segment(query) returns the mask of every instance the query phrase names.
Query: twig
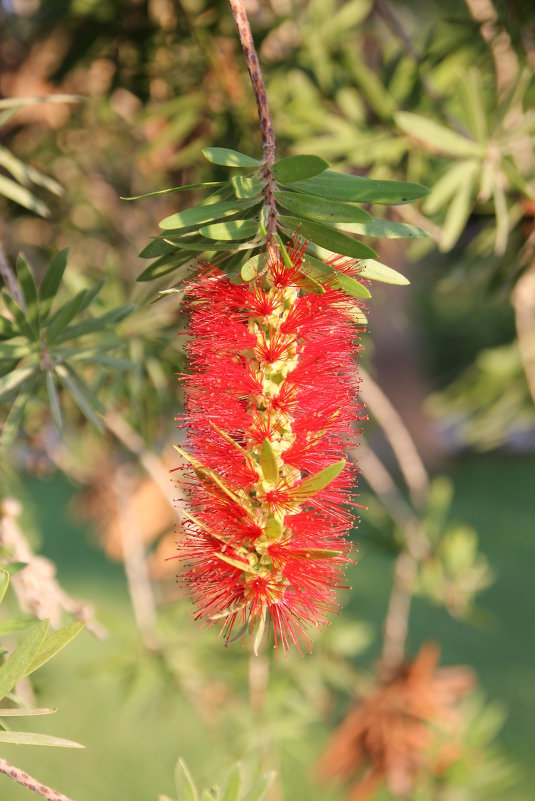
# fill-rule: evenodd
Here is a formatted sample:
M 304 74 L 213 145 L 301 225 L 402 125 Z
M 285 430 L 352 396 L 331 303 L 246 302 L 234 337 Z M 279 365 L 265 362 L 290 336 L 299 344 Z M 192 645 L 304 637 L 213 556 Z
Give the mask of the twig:
M 495 65 L 498 93 L 501 97 L 505 94 L 517 79 L 519 69 L 518 60 L 512 44 L 511 39 L 505 28 L 499 25 L 497 12 L 491 0 L 465 0 L 471 15 L 480 25 L 481 36 L 491 49 Z
M 131 510 L 129 500 L 132 489 L 132 483 L 119 467 L 113 484 L 117 507 L 117 513 L 127 584 L 136 623 L 144 644 L 149 650 L 156 651 L 160 650 L 161 644 L 156 632 L 157 620 L 156 607 L 143 544 L 139 532 L 138 520 Z
M 264 197 L 267 210 L 267 218 L 266 229 L 268 250 L 273 249 L 276 230 L 276 208 L 274 194 L 275 183 L 270 170 L 275 158 L 275 142 L 272 119 L 265 85 L 245 9 L 242 0 L 229 0 L 230 5 L 236 24 L 254 92 L 260 121 L 264 160 Z
M 9 777 L 21 785 L 43 797 L 49 801 L 73 801 L 69 797 L 45 785 L 22 770 L 14 766 L 5 760 L 0 758 L 0 772 Z
M 362 398 L 380 425 L 393 450 L 408 487 L 413 504 L 417 508 L 421 507 L 427 495 L 429 484 L 428 475 L 410 434 L 399 414 L 381 389 L 371 378 L 365 369 L 360 366 L 360 373 L 363 379 L 360 392 Z
M 25 311 L 25 303 L 15 274 L 7 258 L 2 244 L 0 242 L 0 274 L 11 295 L 16 301 L 22 310 Z
M 100 640 L 107 637 L 107 630 L 95 620 L 92 606 L 86 602 L 76 600 L 63 590 L 56 578 L 56 569 L 53 562 L 34 553 L 19 527 L 17 519 L 21 512 L 21 505 L 14 499 L 5 499 L 0 508 L 0 545 L 12 554 L 12 561 L 27 565 L 12 577 L 12 585 L 18 599 L 21 610 L 34 614 L 40 619 L 50 619 L 52 627 L 57 627 L 61 625 L 62 612 L 66 612 L 80 620 L 85 621 L 87 629 Z

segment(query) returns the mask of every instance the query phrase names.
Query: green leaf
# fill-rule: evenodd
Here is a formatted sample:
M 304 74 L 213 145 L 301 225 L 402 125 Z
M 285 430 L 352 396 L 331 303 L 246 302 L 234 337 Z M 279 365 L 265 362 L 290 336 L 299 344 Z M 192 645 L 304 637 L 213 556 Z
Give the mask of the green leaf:
M 62 333 L 56 337 L 56 344 L 60 344 L 68 340 L 73 339 L 103 330 L 107 326 L 111 324 L 117 324 L 131 314 L 136 307 L 132 304 L 124 304 L 100 316 L 82 322 L 69 327 Z
M 40 309 L 43 320 L 47 318 L 52 306 L 58 290 L 60 286 L 67 263 L 69 248 L 66 248 L 55 255 L 48 267 L 40 287 L 39 292 Z
M 291 233 L 298 231 L 303 236 L 315 244 L 327 249 L 333 253 L 357 259 L 364 258 L 375 258 L 378 254 L 366 245 L 353 239 L 345 234 L 323 224 L 291 217 L 281 216 L 280 220 Z
M 373 259 L 361 260 L 358 264 L 359 275 L 368 279 L 375 280 L 386 283 L 400 285 L 409 285 L 410 283 L 407 278 L 393 269 Z
M 38 105 L 44 103 L 78 103 L 84 100 L 84 97 L 80 95 L 62 94 L 49 94 L 45 95 L 22 97 L 15 97 L 0 100 L 0 109 L 15 108 L 19 109 L 31 105 Z
M 185 763 L 182 759 L 179 759 L 175 769 L 175 782 L 177 794 L 178 796 L 177 801 L 198 801 L 198 795 L 196 787 L 190 772 Z
M 3 300 L 6 307 L 13 317 L 17 331 L 31 341 L 36 341 L 37 338 L 33 329 L 28 322 L 24 313 L 18 304 L 7 291 L 4 289 L 2 293 Z
M 0 316 L 0 339 L 8 339 L 13 337 L 17 335 L 17 331 L 13 323 L 4 316 Z
M 167 230 L 179 230 L 186 227 L 191 226 L 199 227 L 200 224 L 238 213 L 245 208 L 255 204 L 252 200 L 246 201 L 234 200 L 229 202 L 215 203 L 197 206 L 174 214 L 162 220 L 159 224 L 160 228 Z
M 243 798 L 243 801 L 264 801 L 266 794 L 274 780 L 276 774 L 272 772 L 263 777 L 258 781 L 252 787 Z
M 249 282 L 256 278 L 258 274 L 259 270 L 259 264 L 261 259 L 266 260 L 261 254 L 257 254 L 246 261 L 241 268 L 240 273 L 241 277 L 245 282 Z
M 259 225 L 257 220 L 236 220 L 225 223 L 218 223 L 204 227 L 199 230 L 200 234 L 208 239 L 228 241 L 233 240 L 239 240 L 252 238 L 258 234 Z
M 80 633 L 85 626 L 85 622 L 81 621 L 76 621 L 56 631 L 54 631 L 45 638 L 36 654 L 30 664 L 26 675 L 32 673 L 52 658 Z
M 303 266 L 303 271 L 306 275 L 310 274 L 318 281 L 323 284 L 345 292 L 348 296 L 359 299 L 363 299 L 371 297 L 369 290 L 358 279 L 344 273 L 320 261 L 307 253 Z
M 154 191 L 136 196 L 126 197 L 121 197 L 120 200 L 133 201 L 163 195 L 206 187 L 216 186 L 218 187 L 223 185 L 223 182 L 206 182 L 204 183 L 198 183 L 161 190 Z
M 34 393 L 34 389 L 37 383 L 38 373 L 37 368 L 31 377 L 21 387 L 11 407 L 3 427 L 0 435 L 1 449 L 4 450 L 12 443 L 21 424 L 25 408 L 28 402 Z
M 276 201 L 299 217 L 303 217 L 325 223 L 360 222 L 365 222 L 372 219 L 371 215 L 365 210 L 357 206 L 330 200 L 321 199 L 316 196 L 279 190 L 275 194 Z
M 54 180 L 45 175 L 30 165 L 25 164 L 6 148 L 0 145 L 0 165 L 6 168 L 12 175 L 15 180 L 24 186 L 29 187 L 32 183 L 45 188 L 49 191 L 58 196 L 63 195 L 63 188 Z
M 13 371 L 4 376 L 0 377 L 0 401 L 4 401 L 6 397 L 10 395 L 15 388 L 25 381 L 38 369 L 38 365 L 29 365 L 24 367 L 18 367 Z
M 50 212 L 47 206 L 25 187 L 22 186 L 4 175 L 0 175 L 0 194 L 29 210 L 43 217 L 48 217 Z
M 474 182 L 478 171 L 476 164 L 471 174 L 468 170 L 465 175 L 465 179 L 455 195 L 448 208 L 441 235 L 439 247 L 443 252 L 447 252 L 454 246 L 465 227 L 467 221 L 471 213 L 473 204 L 473 196 L 475 192 Z
M 2 602 L 5 596 L 8 586 L 9 586 L 10 576 L 9 572 L 3 569 L 0 569 L 0 603 Z
M 77 742 L 40 733 L 24 732 L 0 731 L 0 743 L 9 743 L 19 745 L 31 745 L 55 747 L 74 748 L 81 749 L 86 747 Z
M 165 240 L 161 234 L 159 237 L 153 238 L 145 248 L 138 254 L 140 258 L 149 259 L 158 258 L 172 253 L 172 247 Z
M 41 647 L 49 627 L 48 621 L 42 621 L 34 625 L 18 646 L 0 667 L 0 699 L 5 697 L 23 677 L 27 675 L 29 666 Z
M 265 533 L 268 538 L 274 540 L 278 540 L 281 538 L 283 531 L 283 526 L 280 520 L 276 518 L 272 517 L 267 520 L 264 530 Z
M 302 503 L 315 495 L 334 481 L 344 468 L 347 460 L 343 459 L 325 468 L 314 475 L 307 478 L 287 492 L 289 499 L 296 503 Z
M 474 68 L 470 68 L 467 73 L 464 69 L 460 74 L 459 79 L 458 97 L 461 102 L 465 118 L 470 129 L 476 140 L 482 145 L 486 142 L 488 135 L 487 123 L 485 111 L 482 100 L 484 95 L 479 72 Z
M 419 184 L 414 183 L 371 179 L 359 176 L 348 175 L 327 169 L 325 172 L 306 180 L 293 183 L 290 188 L 297 191 L 329 199 L 350 202 L 387 204 L 395 205 L 411 202 L 425 196 L 429 193 L 429 189 Z
M 423 229 L 413 225 L 385 220 L 379 220 L 375 219 L 368 222 L 360 223 L 345 223 L 341 222 L 332 225 L 338 230 L 346 231 L 354 234 L 376 238 L 425 238 L 429 235 Z
M 4 635 L 15 633 L 29 627 L 34 624 L 35 618 L 29 616 L 24 617 L 4 619 L 0 619 L 0 636 L 6 636 Z
M 204 157 L 213 164 L 224 166 L 245 168 L 252 167 L 258 167 L 262 166 L 262 162 L 255 159 L 247 155 L 237 151 L 225 148 L 215 147 L 207 147 L 202 150 Z
M 72 299 L 63 304 L 47 322 L 45 338 L 48 345 L 53 344 L 55 340 L 67 327 L 71 321 L 82 308 L 86 296 L 87 290 L 82 290 L 75 295 Z
M 63 425 L 62 417 L 58 394 L 53 375 L 52 370 L 46 370 L 46 382 L 47 392 L 52 413 L 58 428 L 61 432 Z
M 235 175 L 231 179 L 231 183 L 236 197 L 241 199 L 257 197 L 264 190 L 264 182 L 259 179 L 252 176 Z
M 454 157 L 484 156 L 484 149 L 481 144 L 469 139 L 442 125 L 429 118 L 409 112 L 398 112 L 395 116 L 396 124 L 406 133 L 413 138 L 425 144 L 430 151 Z
M 76 404 L 86 419 L 90 422 L 102 433 L 103 431 L 103 425 L 95 411 L 95 407 L 102 408 L 101 404 L 97 400 L 86 386 L 80 379 L 71 366 L 67 364 L 56 365 L 56 372 L 62 382 L 72 396 Z
M 430 194 L 426 199 L 423 205 L 423 209 L 426 214 L 433 214 L 449 202 L 450 199 L 464 183 L 467 176 L 479 171 L 480 167 L 480 163 L 473 159 L 460 161 L 452 166 L 436 181 Z
M 16 264 L 17 275 L 26 307 L 26 314 L 28 322 L 32 329 L 36 338 L 39 336 L 40 322 L 39 316 L 38 295 L 35 280 L 32 271 L 23 254 L 19 253 Z
M 328 162 L 318 156 L 310 155 L 298 155 L 284 158 L 276 162 L 271 166 L 270 171 L 277 182 L 284 184 L 292 183 L 310 178 L 326 170 L 329 166 Z
M 15 717 L 38 716 L 53 714 L 57 711 L 55 708 L 26 708 L 6 708 L 4 709 L 0 708 L 0 718 L 9 717 Z
M 180 254 L 174 249 L 171 255 L 162 256 L 146 268 L 136 279 L 137 282 L 145 282 L 155 280 L 162 277 L 171 272 L 182 267 L 184 268 L 184 276 L 187 275 L 187 268 L 191 265 L 192 259 L 192 255 L 190 251 Z M 174 244 L 169 246 L 175 248 Z
M 228 487 L 223 479 L 214 471 L 206 467 L 193 456 L 178 446 L 174 445 L 173 448 L 187 461 L 191 464 L 194 469 L 196 474 L 201 481 L 214 485 L 231 499 L 235 503 L 247 509 L 246 503 Z
M 277 483 L 279 476 L 279 469 L 277 456 L 269 439 L 266 437 L 262 444 L 260 454 L 260 464 L 262 471 L 265 480 L 273 484 Z

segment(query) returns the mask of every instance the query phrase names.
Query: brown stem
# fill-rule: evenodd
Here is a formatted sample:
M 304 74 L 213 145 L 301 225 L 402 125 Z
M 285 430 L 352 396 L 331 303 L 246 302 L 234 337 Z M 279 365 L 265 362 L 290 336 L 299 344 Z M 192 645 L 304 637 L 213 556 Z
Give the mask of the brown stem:
M 276 210 L 274 194 L 275 183 L 270 170 L 275 158 L 275 142 L 272 119 L 265 85 L 246 12 L 242 0 L 229 0 L 230 5 L 236 24 L 256 100 L 260 124 L 263 147 L 264 163 L 264 177 L 265 181 L 264 196 L 268 214 L 266 226 L 268 249 L 272 249 L 274 245 L 274 236 L 276 232 Z
M 417 572 L 418 562 L 407 550 L 400 552 L 395 564 L 393 584 L 384 625 L 384 635 L 381 659 L 381 669 L 387 673 L 394 672 L 403 661 L 404 657 L 411 601 L 413 592 L 412 587 Z
M 0 772 L 9 777 L 21 785 L 43 797 L 49 801 L 73 801 L 69 797 L 45 785 L 22 770 L 12 765 L 4 759 L 0 759 Z
M 0 274 L 13 299 L 17 302 L 21 309 L 25 312 L 25 305 L 16 276 L 7 258 L 2 244 L 0 242 Z

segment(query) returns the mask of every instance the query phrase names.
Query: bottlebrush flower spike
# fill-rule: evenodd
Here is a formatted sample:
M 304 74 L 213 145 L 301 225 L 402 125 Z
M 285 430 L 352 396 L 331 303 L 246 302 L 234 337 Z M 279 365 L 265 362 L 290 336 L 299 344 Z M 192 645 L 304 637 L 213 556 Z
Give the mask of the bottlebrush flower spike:
M 183 377 L 186 393 L 186 415 L 182 421 L 187 433 L 186 449 L 176 448 L 185 460 L 184 483 L 188 491 L 188 509 L 183 511 L 185 535 L 178 557 L 185 562 L 185 579 L 195 603 L 195 616 L 210 624 L 218 621 L 227 643 L 252 632 L 256 652 L 264 633 L 273 629 L 276 650 L 280 644 L 285 654 L 291 646 L 311 648 L 310 631 L 327 624 L 327 614 L 339 610 L 336 597 L 350 548 L 347 537 L 354 520 L 348 508 L 356 469 L 342 458 L 355 439 L 353 424 L 359 417 L 357 364 L 357 329 L 353 322 L 357 302 L 327 284 L 322 294 L 306 294 L 300 287 L 304 279 L 303 248 L 293 244 L 289 251 L 276 251 L 267 260 L 265 271 L 248 284 L 237 286 L 217 268 L 206 265 L 186 289 L 186 302 L 190 314 L 188 351 L 192 373 Z

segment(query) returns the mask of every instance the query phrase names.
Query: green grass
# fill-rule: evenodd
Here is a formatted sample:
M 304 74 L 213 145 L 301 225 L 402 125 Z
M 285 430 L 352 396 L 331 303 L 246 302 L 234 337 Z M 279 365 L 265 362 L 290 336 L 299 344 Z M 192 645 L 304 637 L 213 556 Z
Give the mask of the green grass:
M 98 617 L 110 630 L 111 640 L 101 644 L 85 632 L 55 660 L 55 666 L 36 673 L 40 704 L 58 706 L 56 716 L 34 719 L 30 728 L 78 740 L 88 745 L 85 752 L 3 746 L 1 755 L 81 801 L 156 801 L 159 792 L 173 795 L 172 774 L 177 755 L 184 755 L 201 781 L 212 782 L 215 773 L 221 775 L 234 758 L 248 750 L 247 733 L 250 722 L 239 711 L 217 686 L 213 686 L 212 712 L 218 718 L 215 726 L 196 712 L 184 694 L 164 682 L 155 665 L 141 657 L 121 567 L 108 563 L 84 527 L 73 516 L 71 501 L 76 489 L 61 476 L 47 480 L 28 479 L 26 487 L 43 535 L 42 551 L 57 562 L 60 582 L 75 595 L 88 598 L 95 604 Z M 535 596 L 532 591 L 535 550 L 533 492 L 534 460 L 493 457 L 469 458 L 453 466 L 450 473 L 455 485 L 454 516 L 478 528 L 481 547 L 496 571 L 496 582 L 480 597 L 480 605 L 488 612 L 489 624 L 478 630 L 421 601 L 414 601 L 409 646 L 413 654 L 424 639 L 441 642 L 444 664 L 469 664 L 476 669 L 487 698 L 503 702 L 509 713 L 501 738 L 503 748 L 521 767 L 522 780 L 518 790 L 508 794 L 515 801 L 529 801 L 535 782 L 532 725 L 535 714 L 535 642 L 533 635 Z M 343 614 L 379 627 L 384 617 L 393 562 L 373 549 L 364 514 L 359 564 L 351 573 L 353 589 Z M 341 797 L 319 789 L 310 774 L 310 764 L 318 754 L 327 732 L 324 724 L 313 719 L 306 730 L 281 729 L 284 743 L 280 767 L 286 790 L 286 801 L 330 801 Z M 225 651 L 212 633 L 202 635 L 184 612 L 179 632 L 186 662 L 189 642 L 210 644 L 205 652 L 235 684 L 246 681 L 246 656 L 238 647 L 231 653 Z M 23 801 L 32 795 L 0 776 L 1 801 Z M 272 698 L 283 691 L 286 672 L 297 667 L 281 664 L 272 669 Z M 369 665 L 378 654 L 378 637 L 366 657 Z

